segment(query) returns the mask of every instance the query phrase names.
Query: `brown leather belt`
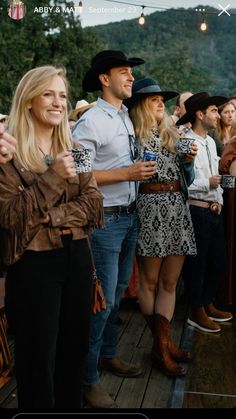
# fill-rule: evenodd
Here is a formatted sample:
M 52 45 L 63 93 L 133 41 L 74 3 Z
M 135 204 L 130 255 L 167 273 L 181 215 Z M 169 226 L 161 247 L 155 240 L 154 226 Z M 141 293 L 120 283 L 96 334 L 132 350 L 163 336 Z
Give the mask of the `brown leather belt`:
M 59 234 L 62 235 L 73 235 L 73 233 L 71 229 L 67 228 L 68 229 L 64 228 L 66 229 L 60 229 Z
M 180 184 L 179 180 L 175 180 L 167 183 L 141 183 L 139 187 L 139 193 L 144 194 L 156 193 L 169 192 L 180 192 Z
M 189 205 L 196 206 L 198 207 L 210 209 L 212 212 L 220 214 L 221 212 L 222 206 L 221 204 L 217 202 L 207 201 L 191 199 L 187 202 L 189 202 Z

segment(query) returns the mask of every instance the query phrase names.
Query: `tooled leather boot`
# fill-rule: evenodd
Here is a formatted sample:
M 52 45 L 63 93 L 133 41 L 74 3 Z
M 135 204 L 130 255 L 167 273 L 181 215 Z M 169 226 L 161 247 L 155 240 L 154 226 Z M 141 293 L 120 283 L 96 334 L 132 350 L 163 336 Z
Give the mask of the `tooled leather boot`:
M 181 376 L 186 374 L 186 370 L 181 366 L 173 360 L 168 347 L 169 337 L 169 329 L 168 320 L 163 316 L 159 314 L 155 314 L 154 318 L 155 322 L 154 338 L 151 356 L 152 363 L 153 367 L 157 368 L 163 371 L 166 375 L 173 376 Z
M 168 343 L 168 348 L 173 359 L 177 361 L 178 362 L 188 362 L 192 360 L 192 356 L 190 352 L 189 351 L 185 351 L 183 350 L 174 343 L 170 337 L 170 339 Z
M 171 324 L 168 320 L 168 319 L 163 318 L 166 320 L 167 324 L 166 326 L 168 330 L 169 334 L 168 348 L 171 355 L 174 360 L 178 362 L 187 362 L 192 360 L 192 357 L 190 352 L 189 351 L 185 351 L 178 347 L 172 339 L 171 332 L 172 325 Z
M 167 325 L 169 328 L 169 335 L 168 348 L 172 358 L 178 362 L 186 362 L 192 360 L 192 357 L 190 352 L 186 351 L 184 351 L 176 345 L 172 339 L 171 334 L 171 324 L 166 318 Z M 144 317 L 152 333 L 152 336 L 154 333 L 154 315 L 145 315 L 144 313 Z

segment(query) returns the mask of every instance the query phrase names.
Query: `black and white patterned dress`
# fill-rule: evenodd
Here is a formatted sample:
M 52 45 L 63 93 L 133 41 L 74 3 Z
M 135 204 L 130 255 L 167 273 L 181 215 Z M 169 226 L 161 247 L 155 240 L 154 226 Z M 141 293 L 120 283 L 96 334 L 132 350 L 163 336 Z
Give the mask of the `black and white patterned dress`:
M 155 257 L 165 257 L 171 255 L 196 255 L 196 246 L 193 227 L 189 209 L 185 202 L 184 196 L 182 192 L 159 192 L 161 193 L 138 194 L 137 205 L 140 222 L 140 229 L 137 247 L 137 255 Z M 145 183 L 164 183 L 180 179 L 180 160 L 178 155 L 170 152 L 166 148 L 161 146 L 158 134 L 154 130 L 150 141 L 145 149 L 154 153 L 158 153 L 157 166 L 157 173 Z

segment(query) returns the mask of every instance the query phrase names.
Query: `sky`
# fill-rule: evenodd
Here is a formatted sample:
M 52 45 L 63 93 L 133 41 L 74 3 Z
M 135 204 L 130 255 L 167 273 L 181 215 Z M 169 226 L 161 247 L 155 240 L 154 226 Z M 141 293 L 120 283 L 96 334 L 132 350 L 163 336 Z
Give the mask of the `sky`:
M 127 19 L 139 18 L 142 11 L 142 5 L 145 5 L 144 14 L 154 13 L 154 12 L 163 8 L 175 8 L 180 7 L 189 8 L 193 8 L 200 5 L 205 6 L 206 10 L 208 6 L 214 7 L 222 11 L 222 7 L 225 8 L 229 5 L 229 0 L 197 0 L 199 1 L 191 0 L 179 0 L 175 1 L 167 0 L 127 0 L 127 4 L 122 4 L 126 0 L 120 0 L 122 3 L 103 0 L 82 0 L 83 8 L 82 13 L 80 17 L 82 26 L 84 27 L 107 23 Z M 78 6 L 80 0 L 74 0 L 75 6 Z M 159 9 L 149 8 L 151 5 Z M 226 16 L 226 12 L 222 13 Z

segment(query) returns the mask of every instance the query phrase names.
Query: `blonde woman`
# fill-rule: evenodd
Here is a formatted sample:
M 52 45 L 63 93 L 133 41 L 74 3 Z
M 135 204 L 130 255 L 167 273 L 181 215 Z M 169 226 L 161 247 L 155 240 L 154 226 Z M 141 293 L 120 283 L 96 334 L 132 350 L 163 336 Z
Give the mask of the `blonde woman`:
M 176 286 L 186 254 L 196 255 L 196 249 L 193 228 L 189 211 L 186 205 L 187 193 L 187 185 L 193 181 L 193 166 L 191 160 L 183 160 L 175 151 L 176 130 L 167 127 L 164 102 L 176 96 L 176 92 L 162 90 L 155 80 L 147 77 L 138 81 L 134 82 L 132 98 L 127 101 L 131 118 L 135 128 L 136 136 L 141 142 L 143 152 L 149 152 L 157 154 L 157 166 L 156 173 L 146 182 L 140 184 L 137 204 L 140 221 L 140 229 L 137 248 L 137 253 L 140 277 L 140 283 L 139 300 L 141 309 L 154 335 L 154 339 L 151 358 L 153 366 L 159 368 L 167 375 L 183 375 L 187 372 L 178 362 L 190 359 L 190 353 L 183 351 L 174 344 L 171 338 L 171 320 L 173 316 L 175 305 L 175 294 Z M 196 154 L 196 148 L 193 144 L 191 151 L 190 159 Z
M 236 135 L 236 127 L 233 125 L 236 119 L 236 110 L 235 106 L 233 102 L 229 101 L 220 106 L 219 105 L 218 111 L 220 115 L 220 119 L 218 121 L 216 131 L 221 141 L 224 146 L 230 141 L 232 137 Z
M 17 86 L 13 101 L 9 119 L 9 133 L 17 139 L 16 151 L 13 160 L 0 167 L 0 223 L 1 261 L 7 269 L 6 286 L 6 307 L 8 319 L 14 335 L 15 343 L 15 358 L 19 408 L 24 409 L 53 408 L 78 408 L 81 404 L 82 371 L 88 348 L 89 326 L 91 295 L 91 258 L 87 240 L 88 233 L 95 227 L 102 226 L 102 198 L 92 173 L 77 174 L 70 150 L 71 144 L 69 132 L 67 109 L 68 83 L 63 69 L 58 69 L 52 66 L 44 66 L 33 69 L 26 73 Z

